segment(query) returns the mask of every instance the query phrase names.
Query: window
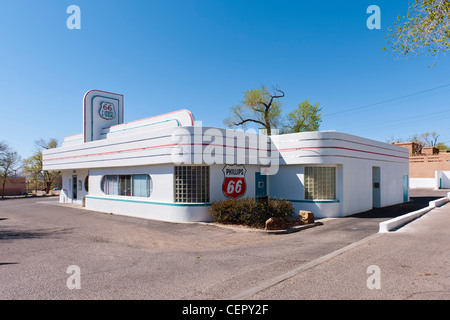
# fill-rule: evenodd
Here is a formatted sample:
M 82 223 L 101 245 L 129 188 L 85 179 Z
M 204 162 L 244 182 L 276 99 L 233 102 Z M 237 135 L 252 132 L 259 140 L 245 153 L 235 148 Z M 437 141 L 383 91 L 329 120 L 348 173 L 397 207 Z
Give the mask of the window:
M 131 196 L 132 195 L 131 188 L 131 175 L 120 175 L 119 178 L 119 195 L 127 196 Z
M 103 177 L 102 182 L 102 190 L 105 194 L 110 195 L 132 196 L 141 197 L 150 197 L 151 179 L 149 175 L 145 174 L 137 174 L 135 175 L 107 175 Z
M 336 200 L 336 167 L 305 167 L 304 179 L 305 195 L 305 199 L 318 200 Z
M 147 197 L 149 193 L 149 182 L 148 175 L 142 174 L 144 175 L 133 175 L 132 183 L 133 183 L 132 187 L 133 191 L 133 196 L 142 197 Z
M 209 194 L 209 184 L 210 168 L 207 166 L 176 166 L 174 176 L 174 184 L 175 202 L 186 203 L 192 203 L 209 202 L 210 195 Z

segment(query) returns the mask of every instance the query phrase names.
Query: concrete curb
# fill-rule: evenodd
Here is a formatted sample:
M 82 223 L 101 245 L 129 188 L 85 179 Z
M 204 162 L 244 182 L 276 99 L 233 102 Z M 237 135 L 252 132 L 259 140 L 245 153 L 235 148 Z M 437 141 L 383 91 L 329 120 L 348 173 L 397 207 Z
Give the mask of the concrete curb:
M 295 226 L 291 228 L 278 230 L 265 230 L 263 231 L 269 234 L 284 234 L 293 233 L 302 230 L 310 228 L 321 225 L 323 225 L 323 223 L 319 222 L 316 222 L 312 223 L 303 225 Z
M 440 198 L 440 199 L 429 202 L 429 206 L 425 208 L 388 220 L 383 222 L 379 223 L 379 233 L 385 233 L 394 231 L 399 228 L 416 219 L 427 213 L 435 208 L 443 205 L 449 202 L 450 197 L 450 193 L 448 193 L 447 197 Z
M 286 229 L 274 230 L 270 230 L 251 228 L 235 226 L 222 224 L 211 222 L 188 222 L 188 223 L 205 225 L 212 226 L 225 229 L 230 229 L 235 231 L 244 232 L 255 232 L 267 234 L 287 234 L 296 232 L 317 226 L 323 225 L 323 223 L 318 221 L 313 223 L 302 225 L 296 226 Z

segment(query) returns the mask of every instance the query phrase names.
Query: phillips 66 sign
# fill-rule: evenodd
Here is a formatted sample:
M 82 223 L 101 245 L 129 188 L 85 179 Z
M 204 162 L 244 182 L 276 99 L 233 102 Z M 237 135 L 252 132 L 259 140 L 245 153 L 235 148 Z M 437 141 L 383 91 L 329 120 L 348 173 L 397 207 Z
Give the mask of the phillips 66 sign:
M 223 188 L 223 192 L 226 197 L 235 199 L 241 197 L 245 194 L 246 190 L 246 185 L 245 176 L 246 170 L 243 165 L 226 165 L 223 169 L 224 177 Z

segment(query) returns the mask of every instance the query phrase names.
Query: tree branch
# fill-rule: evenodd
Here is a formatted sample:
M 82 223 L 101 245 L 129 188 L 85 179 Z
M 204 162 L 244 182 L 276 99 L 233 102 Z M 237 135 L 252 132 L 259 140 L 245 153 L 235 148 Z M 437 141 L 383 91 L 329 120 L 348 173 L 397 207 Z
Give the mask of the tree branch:
M 264 104 L 266 108 L 266 112 L 270 108 L 272 104 L 274 99 L 276 99 L 281 98 L 285 96 L 285 94 L 282 90 L 275 88 L 274 87 L 274 91 L 277 91 L 281 93 L 281 95 L 271 95 L 271 98 L 268 104 Z
M 237 122 L 233 123 L 236 126 L 240 126 L 248 122 L 252 122 L 257 123 L 263 126 L 264 127 L 266 127 L 265 123 L 262 122 L 257 120 L 251 119 L 245 119 L 245 120 L 241 118 L 241 121 L 236 123 Z

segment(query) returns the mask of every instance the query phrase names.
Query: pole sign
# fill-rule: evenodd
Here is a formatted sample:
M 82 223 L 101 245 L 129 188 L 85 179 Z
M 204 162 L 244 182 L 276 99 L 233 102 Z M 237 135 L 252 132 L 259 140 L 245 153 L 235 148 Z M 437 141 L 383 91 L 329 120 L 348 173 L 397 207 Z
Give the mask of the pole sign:
M 84 95 L 83 102 L 83 108 L 84 126 L 83 130 L 84 142 L 96 141 L 104 138 L 105 130 L 112 126 L 122 124 L 124 123 L 123 100 L 123 95 L 97 90 L 91 90 Z
M 235 199 L 241 197 L 245 194 L 246 190 L 246 182 L 245 178 L 246 170 L 243 165 L 226 165 L 223 169 L 224 177 L 223 188 L 223 192 L 226 197 Z

